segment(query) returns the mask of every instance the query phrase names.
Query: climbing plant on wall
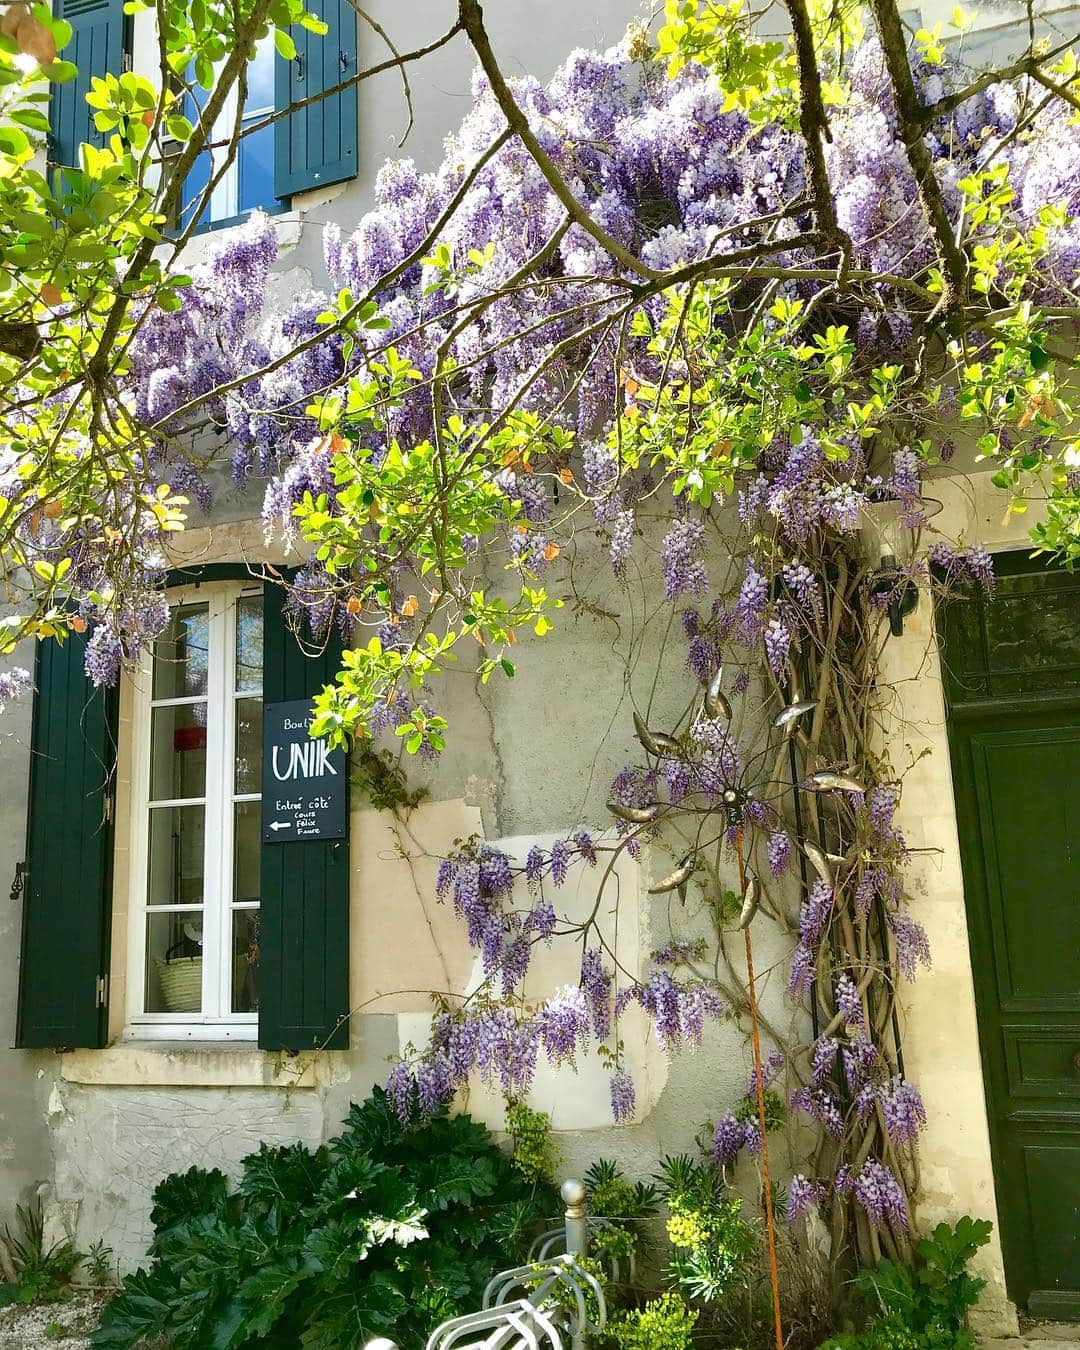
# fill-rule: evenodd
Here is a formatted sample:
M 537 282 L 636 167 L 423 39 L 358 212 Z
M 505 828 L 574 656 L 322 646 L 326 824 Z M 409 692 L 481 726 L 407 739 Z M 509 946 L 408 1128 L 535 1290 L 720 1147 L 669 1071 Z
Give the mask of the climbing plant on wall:
M 476 1072 L 516 1099 L 526 1094 L 541 1054 L 557 1065 L 596 1050 L 610 1067 L 613 1117 L 632 1117 L 636 1089 L 619 1045 L 619 1018 L 635 1004 L 668 1051 L 699 1043 L 708 1019 L 743 1017 L 758 1044 L 749 1104 L 715 1121 L 716 1164 L 767 1151 L 771 1093 L 818 1125 L 819 1147 L 789 1188 L 788 1219 L 821 1211 L 835 1242 L 867 1260 L 909 1252 L 923 1103 L 904 1073 L 895 1015 L 898 985 L 930 960 L 926 939 L 904 901 L 905 842 L 894 821 L 905 767 L 883 739 L 882 648 L 919 587 L 993 586 L 992 562 L 978 543 L 937 532 L 933 478 L 979 461 L 992 468 L 1004 509 L 1021 517 L 1033 495 L 1049 503 L 1034 542 L 1074 557 L 1079 550 L 1076 409 L 1064 378 L 1076 308 L 1076 81 L 1072 55 L 1030 47 L 1005 69 L 973 72 L 936 31 L 905 34 L 894 6 L 819 7 L 789 0 L 790 43 L 761 39 L 742 10 L 670 3 L 658 35 L 637 27 L 609 53 L 574 53 L 550 83 L 504 81 L 475 2 L 461 0 L 458 23 L 480 59 L 473 107 L 433 173 L 399 161 L 379 173 L 376 206 L 350 238 L 328 227 L 325 260 L 337 294 L 303 294 L 282 314 L 262 305 L 276 244 L 269 222 L 256 217 L 202 266 L 175 311 L 148 313 L 134 340 L 127 398 L 158 438 L 172 488 L 206 497 L 198 458 L 220 437 L 239 483 L 266 474 L 265 527 L 312 549 L 288 596 L 295 621 L 356 637 L 335 685 L 320 695 L 314 732 L 434 757 L 452 736 L 436 677 L 466 652 L 482 681 L 508 678 L 576 594 L 572 566 L 582 535 L 600 539 L 616 581 L 646 595 L 650 573 L 685 647 L 685 715 L 661 727 L 652 715 L 654 673 L 636 670 L 629 687 L 640 754 L 611 784 L 609 831 L 578 830 L 517 862 L 477 839 L 444 858 L 437 893 L 457 910 L 486 978 L 468 998 L 443 997 L 429 1042 L 394 1068 L 388 1088 L 401 1116 L 432 1114 Z M 653 891 L 701 897 L 713 919 L 705 936 L 674 933 L 644 974 L 622 968 L 596 920 L 619 856 L 671 856 Z M 755 927 L 768 920 L 791 932 L 790 998 L 809 1009 L 813 1035 L 782 1050 L 746 985 Z M 96 680 L 114 679 L 139 624 L 111 614 L 91 635 L 87 665 Z M 567 986 L 537 1006 L 521 992 L 534 950 L 547 942 L 566 951 Z M 596 868 L 596 910 L 581 921 L 559 914 L 558 897 L 572 864 Z M 886 520 L 893 542 L 868 550 L 859 533 Z

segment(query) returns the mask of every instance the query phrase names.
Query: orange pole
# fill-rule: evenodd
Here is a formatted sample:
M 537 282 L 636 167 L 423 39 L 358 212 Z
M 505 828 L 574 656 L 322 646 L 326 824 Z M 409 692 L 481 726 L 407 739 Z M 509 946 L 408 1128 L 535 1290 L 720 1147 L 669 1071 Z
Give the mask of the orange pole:
M 748 995 L 752 1034 L 752 1041 L 761 1147 L 761 1156 L 767 1236 L 777 1350 L 784 1350 L 773 1200 L 769 1168 L 763 1074 L 760 1043 L 751 934 L 749 923 L 744 931 Z M 745 895 L 747 886 L 743 849 L 743 833 L 740 825 L 736 830 L 736 841 L 741 894 Z

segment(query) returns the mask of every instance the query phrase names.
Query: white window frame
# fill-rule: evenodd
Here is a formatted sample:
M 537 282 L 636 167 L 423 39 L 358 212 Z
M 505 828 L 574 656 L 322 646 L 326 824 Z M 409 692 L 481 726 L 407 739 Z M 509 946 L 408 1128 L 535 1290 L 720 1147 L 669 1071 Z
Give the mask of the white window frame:
M 132 723 L 132 801 L 126 1018 L 125 1037 L 132 1039 L 256 1040 L 259 1014 L 231 1012 L 233 956 L 234 804 L 261 801 L 261 793 L 235 793 L 235 701 L 252 695 L 236 691 L 236 640 L 238 600 L 262 593 L 262 587 L 240 582 L 213 582 L 170 589 L 167 597 L 170 608 L 199 603 L 208 604 L 207 728 L 205 797 L 154 802 L 156 808 L 204 803 L 204 868 L 202 904 L 189 906 L 192 912 L 202 911 L 203 957 L 202 1013 L 149 1012 L 145 1010 L 147 921 L 151 912 L 183 912 L 183 906 L 147 906 L 149 843 L 152 709 L 193 704 L 193 698 L 153 699 L 153 655 L 145 651 L 135 681 Z
M 239 201 L 239 171 L 243 140 L 237 142 L 235 155 L 211 194 L 208 220 L 213 223 L 232 219 L 241 215 Z M 238 87 L 234 84 L 227 97 L 209 138 L 213 141 L 231 139 L 237 116 Z M 277 111 L 273 101 L 269 106 L 249 109 L 244 114 L 241 125 L 262 119 Z M 211 178 L 220 171 L 228 151 L 228 145 L 211 150 Z M 275 63 L 276 57 L 272 34 L 262 40 L 267 46 L 270 61 Z M 276 198 L 259 205 L 264 210 L 272 210 L 278 204 Z M 272 72 L 276 79 L 276 65 L 271 65 Z

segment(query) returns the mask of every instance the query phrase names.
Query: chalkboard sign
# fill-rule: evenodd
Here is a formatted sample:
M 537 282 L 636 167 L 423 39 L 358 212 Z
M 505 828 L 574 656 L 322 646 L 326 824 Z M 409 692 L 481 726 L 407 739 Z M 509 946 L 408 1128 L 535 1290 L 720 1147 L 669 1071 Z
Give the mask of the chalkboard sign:
M 345 838 L 348 826 L 348 762 L 345 750 L 330 749 L 325 739 L 312 739 L 308 731 L 312 717 L 311 699 L 267 703 L 264 708 L 262 803 L 263 840 L 270 843 Z

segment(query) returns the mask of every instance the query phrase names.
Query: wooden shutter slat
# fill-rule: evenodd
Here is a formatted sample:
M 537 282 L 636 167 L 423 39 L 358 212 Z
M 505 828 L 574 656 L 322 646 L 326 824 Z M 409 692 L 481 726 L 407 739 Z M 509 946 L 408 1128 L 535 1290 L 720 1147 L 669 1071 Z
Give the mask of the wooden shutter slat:
M 260 930 L 260 983 L 259 1046 L 266 1049 L 348 1048 L 349 968 L 349 844 L 347 839 L 335 841 L 271 842 L 262 845 L 262 888 Z M 285 591 L 268 581 L 264 590 L 264 702 L 269 703 L 311 697 L 332 680 L 340 664 L 341 644 L 334 637 L 321 652 L 309 655 L 288 627 L 282 607 Z
M 284 117 L 275 126 L 275 193 L 280 198 L 352 178 L 357 172 L 358 108 L 357 86 L 352 86 Z M 328 33 L 322 37 L 296 25 L 291 31 L 300 61 L 278 62 L 276 73 L 276 102 L 279 109 L 340 84 L 341 80 L 357 72 L 357 15 L 349 0 L 317 0 L 312 9 L 328 23 Z
M 77 65 L 78 73 L 74 81 L 53 87 L 50 108 L 51 129 L 49 159 L 53 164 L 79 168 L 79 147 L 84 141 L 101 147 L 105 137 L 94 127 L 92 111 L 85 101 L 93 77 L 102 78 L 107 74 L 119 75 L 122 70 L 125 45 L 126 20 L 123 11 L 123 0 L 103 0 L 96 4 L 82 4 L 70 0 L 59 5 L 58 14 L 72 24 L 73 36 L 61 56 Z
M 38 644 L 32 735 L 25 889 L 16 1044 L 23 1047 L 94 1047 L 104 1043 L 107 1010 L 98 997 L 98 981 L 108 973 L 113 830 L 105 808 L 116 758 L 117 692 L 94 689 L 83 672 L 84 640 L 73 635 L 62 647 L 52 641 Z

